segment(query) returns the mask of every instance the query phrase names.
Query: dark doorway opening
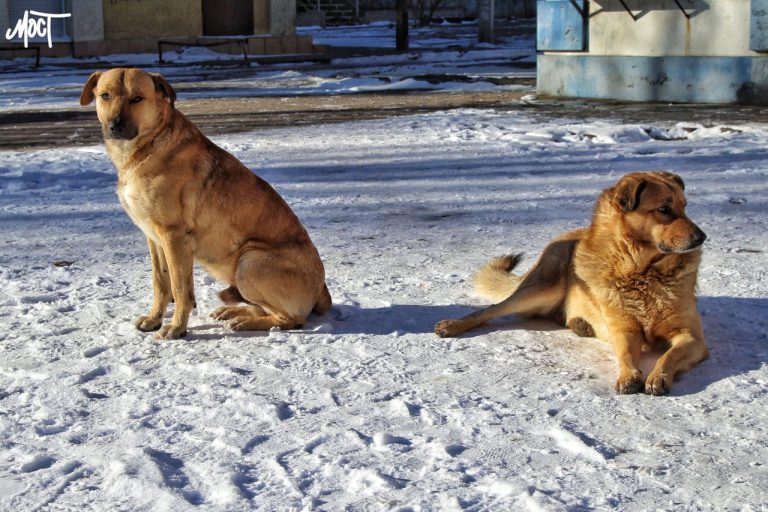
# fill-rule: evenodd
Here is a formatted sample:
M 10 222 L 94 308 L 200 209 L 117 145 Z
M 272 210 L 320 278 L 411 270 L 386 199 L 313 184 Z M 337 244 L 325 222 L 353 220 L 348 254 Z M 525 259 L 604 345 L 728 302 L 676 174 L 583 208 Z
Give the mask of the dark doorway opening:
M 203 35 L 210 36 L 252 35 L 254 32 L 254 21 L 253 0 L 202 0 L 203 18 Z

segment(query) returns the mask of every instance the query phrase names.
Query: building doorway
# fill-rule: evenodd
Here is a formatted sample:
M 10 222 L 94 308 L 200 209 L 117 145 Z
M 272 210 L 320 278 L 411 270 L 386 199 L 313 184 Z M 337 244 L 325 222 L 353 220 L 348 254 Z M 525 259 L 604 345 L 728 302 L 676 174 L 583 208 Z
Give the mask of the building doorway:
M 254 17 L 253 0 L 202 0 L 203 16 L 203 35 L 208 36 L 254 35 Z

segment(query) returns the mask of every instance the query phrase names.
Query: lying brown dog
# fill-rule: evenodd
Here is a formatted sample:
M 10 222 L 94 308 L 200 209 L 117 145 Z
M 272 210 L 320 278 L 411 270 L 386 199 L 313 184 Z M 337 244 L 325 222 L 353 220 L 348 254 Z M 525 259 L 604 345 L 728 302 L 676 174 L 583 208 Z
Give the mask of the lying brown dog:
M 219 295 L 229 305 L 213 311 L 214 319 L 229 320 L 229 326 L 236 330 L 267 330 L 273 327 L 292 328 L 302 325 L 311 311 L 323 314 L 331 308 L 331 298 L 325 284 L 324 268 L 316 249 L 298 218 L 272 187 L 254 174 L 234 157 L 211 142 L 174 106 L 176 92 L 162 76 L 133 69 L 114 69 L 92 74 L 85 85 L 80 100 L 82 106 L 95 100 L 107 150 L 118 172 L 117 193 L 126 212 L 147 237 L 152 266 L 153 303 L 148 315 L 137 318 L 136 327 L 143 331 L 159 330 L 157 338 L 173 339 L 185 336 L 190 311 L 195 305 L 193 285 L 193 260 L 198 261 L 216 278 L 230 286 Z M 175 302 L 175 311 L 169 324 L 162 326 L 162 318 L 171 300 Z
M 696 306 L 695 287 L 701 255 L 700 247 L 707 236 L 685 215 L 684 183 L 679 176 L 665 171 L 627 174 L 614 186 L 603 191 L 597 202 L 590 227 L 564 233 L 545 248 L 537 263 L 522 277 L 510 273 L 519 262 L 519 255 L 504 256 L 493 260 L 479 271 L 475 279 L 476 289 L 484 296 L 501 302 L 457 320 L 443 320 L 434 327 L 440 337 L 452 337 L 496 317 L 511 314 L 549 318 L 565 325 L 581 336 L 594 336 L 613 343 L 619 365 L 619 375 L 616 385 L 617 393 L 635 393 L 645 390 L 647 394 L 662 395 L 669 391 L 676 374 L 691 368 L 708 355 Z M 643 346 L 666 349 L 645 381 L 638 365 Z

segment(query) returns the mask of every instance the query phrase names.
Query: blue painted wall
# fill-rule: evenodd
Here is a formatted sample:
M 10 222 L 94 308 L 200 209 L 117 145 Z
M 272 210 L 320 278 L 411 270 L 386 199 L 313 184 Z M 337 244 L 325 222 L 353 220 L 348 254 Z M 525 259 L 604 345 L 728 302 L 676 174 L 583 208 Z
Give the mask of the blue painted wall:
M 585 14 L 586 4 L 585 0 L 539 0 L 537 4 L 537 50 L 542 51 L 582 51 L 586 49 L 587 41 L 586 19 Z
M 539 54 L 537 65 L 537 87 L 540 94 L 561 97 L 574 97 L 636 101 L 768 104 L 768 57 L 654 57 L 592 56 L 583 54 L 547 55 Z
M 751 0 L 750 21 L 750 49 L 754 51 L 768 51 L 768 0 Z

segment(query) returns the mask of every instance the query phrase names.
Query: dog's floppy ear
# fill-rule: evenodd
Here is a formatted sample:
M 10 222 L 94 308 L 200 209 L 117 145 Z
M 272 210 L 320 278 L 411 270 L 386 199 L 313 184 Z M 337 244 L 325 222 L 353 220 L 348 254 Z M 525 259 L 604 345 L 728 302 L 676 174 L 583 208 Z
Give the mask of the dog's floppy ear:
M 674 173 L 663 171 L 658 173 L 663 176 L 665 176 L 664 177 L 673 181 L 678 185 L 679 185 L 682 190 L 685 190 L 685 185 L 683 179 L 678 175 Z
M 635 210 L 639 205 L 641 194 L 648 184 L 646 180 L 637 176 L 624 177 L 615 187 L 613 198 L 614 203 L 624 212 L 629 212 Z
M 84 87 L 80 97 L 80 104 L 83 106 L 90 104 L 94 99 L 94 90 L 96 85 L 102 74 L 99 70 L 91 74 Z
M 175 102 L 176 98 L 176 94 L 174 90 L 170 84 L 161 74 L 157 73 L 149 73 L 153 80 L 155 85 L 156 90 L 163 93 L 165 97 L 170 101 L 171 107 L 174 107 Z

